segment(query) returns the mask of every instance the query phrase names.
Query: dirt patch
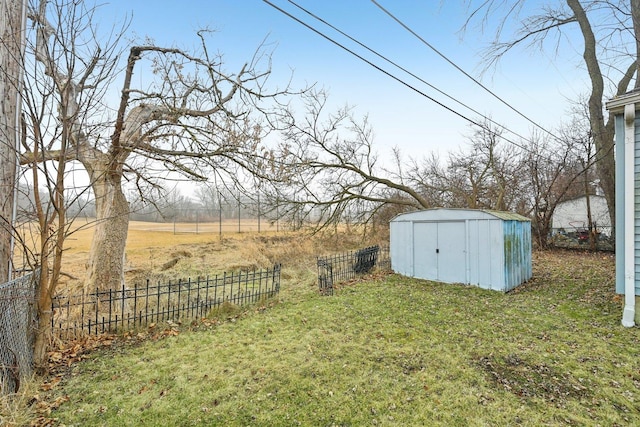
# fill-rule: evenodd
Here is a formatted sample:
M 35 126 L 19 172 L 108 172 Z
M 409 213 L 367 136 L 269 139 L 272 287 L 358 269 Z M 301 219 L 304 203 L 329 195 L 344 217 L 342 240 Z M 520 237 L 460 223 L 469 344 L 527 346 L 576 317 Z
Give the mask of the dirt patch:
M 550 402 L 561 402 L 571 398 L 577 399 L 587 397 L 589 393 L 588 389 L 577 380 L 569 372 L 558 372 L 546 364 L 540 364 L 530 363 L 519 356 L 514 354 L 502 357 L 492 356 L 480 357 L 475 364 L 497 385 L 518 396 L 525 398 L 541 398 Z

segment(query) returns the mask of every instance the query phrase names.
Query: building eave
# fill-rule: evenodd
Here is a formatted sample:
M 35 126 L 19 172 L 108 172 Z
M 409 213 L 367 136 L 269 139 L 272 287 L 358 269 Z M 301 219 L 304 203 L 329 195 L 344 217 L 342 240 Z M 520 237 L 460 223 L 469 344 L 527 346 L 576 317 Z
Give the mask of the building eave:
M 615 114 L 622 114 L 626 105 L 632 104 L 636 104 L 640 103 L 640 90 L 634 90 L 621 95 L 617 96 L 613 98 L 605 104 L 607 109 L 608 110 Z

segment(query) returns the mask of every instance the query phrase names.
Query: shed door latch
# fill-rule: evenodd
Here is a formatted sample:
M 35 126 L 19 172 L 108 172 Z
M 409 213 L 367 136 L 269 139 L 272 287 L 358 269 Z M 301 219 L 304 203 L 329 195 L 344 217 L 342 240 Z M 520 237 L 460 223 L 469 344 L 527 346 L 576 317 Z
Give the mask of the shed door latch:
M 436 253 L 439 253 L 439 249 L 436 249 Z

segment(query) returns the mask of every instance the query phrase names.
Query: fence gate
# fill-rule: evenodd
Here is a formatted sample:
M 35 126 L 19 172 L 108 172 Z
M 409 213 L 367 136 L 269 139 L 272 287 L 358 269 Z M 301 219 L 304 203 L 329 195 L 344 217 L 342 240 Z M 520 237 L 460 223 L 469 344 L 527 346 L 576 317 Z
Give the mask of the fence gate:
M 33 368 L 33 347 L 37 322 L 35 295 L 36 284 L 39 278 L 39 270 L 4 284 L 0 285 L 0 390 L 2 394 L 14 393 L 18 391 L 21 379 L 25 378 L 31 375 Z

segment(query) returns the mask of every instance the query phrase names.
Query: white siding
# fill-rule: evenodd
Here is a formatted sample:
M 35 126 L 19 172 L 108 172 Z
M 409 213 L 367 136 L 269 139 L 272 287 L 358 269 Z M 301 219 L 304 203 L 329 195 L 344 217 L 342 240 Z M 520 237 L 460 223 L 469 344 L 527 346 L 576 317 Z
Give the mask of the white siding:
M 636 113 L 634 137 L 635 144 L 634 151 L 634 184 L 633 193 L 635 209 L 634 210 L 634 235 L 635 269 L 635 294 L 640 296 L 640 117 Z
M 568 232 L 577 230 L 575 228 L 588 228 L 588 223 L 587 206 L 585 197 L 575 198 L 558 204 L 555 210 L 552 218 L 553 228 L 558 229 L 563 228 Z M 602 196 L 591 195 L 589 199 L 592 217 L 592 221 L 599 227 L 603 227 L 603 232 L 610 233 L 611 223 L 606 199 Z

